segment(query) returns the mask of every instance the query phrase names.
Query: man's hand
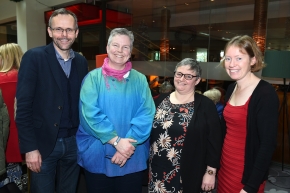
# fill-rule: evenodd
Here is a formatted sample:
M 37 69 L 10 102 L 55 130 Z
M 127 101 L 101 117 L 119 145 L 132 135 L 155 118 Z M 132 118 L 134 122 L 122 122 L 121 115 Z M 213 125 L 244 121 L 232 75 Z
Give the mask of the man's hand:
M 35 151 L 27 152 L 26 155 L 26 163 L 28 168 L 32 171 L 37 173 L 40 172 L 40 169 L 42 161 L 41 155 L 39 151 L 37 150 L 33 150 Z

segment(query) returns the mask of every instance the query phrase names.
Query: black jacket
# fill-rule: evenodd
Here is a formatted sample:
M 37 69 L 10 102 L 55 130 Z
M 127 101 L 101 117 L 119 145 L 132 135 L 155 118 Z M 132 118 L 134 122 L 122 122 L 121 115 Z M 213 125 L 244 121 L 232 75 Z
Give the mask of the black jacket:
M 51 153 L 55 145 L 59 129 L 60 121 L 63 110 L 64 99 L 61 82 L 62 71 L 58 70 L 60 65 L 57 59 L 53 43 L 49 44 L 49 45 L 28 50 L 24 55 L 22 59 L 18 75 L 18 81 L 16 95 L 17 101 L 16 124 L 17 124 L 21 153 L 26 153 L 35 150 L 39 150 L 43 160 Z M 88 67 L 86 59 L 82 56 L 75 52 L 75 56 L 72 61 L 72 66 L 77 66 L 77 84 L 74 85 L 79 91 L 77 92 L 78 98 L 82 80 L 88 71 Z

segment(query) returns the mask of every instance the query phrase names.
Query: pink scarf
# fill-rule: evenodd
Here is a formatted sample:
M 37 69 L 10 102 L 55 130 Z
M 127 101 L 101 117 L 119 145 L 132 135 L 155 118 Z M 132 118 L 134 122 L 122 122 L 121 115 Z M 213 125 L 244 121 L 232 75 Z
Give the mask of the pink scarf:
M 106 86 L 109 90 L 110 86 L 108 82 L 107 77 L 110 76 L 115 78 L 119 81 L 123 81 L 124 79 L 124 75 L 129 71 L 132 69 L 132 63 L 129 61 L 128 60 L 125 64 L 125 68 L 121 70 L 117 70 L 113 69 L 109 66 L 109 59 L 107 56 L 104 60 L 104 62 L 102 68 L 102 73 L 104 77 L 106 85 Z

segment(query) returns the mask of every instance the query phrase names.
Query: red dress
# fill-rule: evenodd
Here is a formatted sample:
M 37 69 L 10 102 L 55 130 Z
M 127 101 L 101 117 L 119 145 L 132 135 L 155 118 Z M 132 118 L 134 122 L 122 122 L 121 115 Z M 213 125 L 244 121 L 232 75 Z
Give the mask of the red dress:
M 21 162 L 23 161 L 22 157 L 20 153 L 18 137 L 18 133 L 14 119 L 14 102 L 16 91 L 18 72 L 17 70 L 12 70 L 8 72 L 0 72 L 0 88 L 2 91 L 3 98 L 6 105 L 7 105 L 10 121 L 9 135 L 7 143 L 6 152 L 6 160 L 8 163 Z
M 239 193 L 244 186 L 241 182 L 244 169 L 245 144 L 246 140 L 246 130 L 247 116 L 248 104 L 250 100 L 248 100 L 245 105 L 239 106 L 233 106 L 228 102 L 225 108 L 223 113 L 226 124 L 227 130 L 223 146 L 221 160 L 221 167 L 218 173 L 218 184 L 217 188 L 218 193 Z M 265 182 L 260 187 L 258 193 L 264 193 Z

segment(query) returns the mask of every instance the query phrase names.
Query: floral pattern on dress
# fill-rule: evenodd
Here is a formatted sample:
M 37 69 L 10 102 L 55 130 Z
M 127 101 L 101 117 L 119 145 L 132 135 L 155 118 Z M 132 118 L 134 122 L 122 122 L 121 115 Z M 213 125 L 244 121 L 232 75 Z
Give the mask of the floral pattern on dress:
M 153 123 L 153 127 L 151 133 L 150 147 L 149 168 L 149 176 L 148 193 L 182 193 L 182 182 L 180 174 L 180 160 L 182 152 L 183 143 L 186 135 L 187 128 L 190 122 L 194 112 L 194 102 L 183 104 L 173 104 L 169 101 L 169 96 L 163 100 L 157 108 Z

